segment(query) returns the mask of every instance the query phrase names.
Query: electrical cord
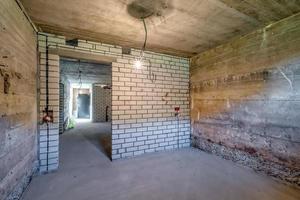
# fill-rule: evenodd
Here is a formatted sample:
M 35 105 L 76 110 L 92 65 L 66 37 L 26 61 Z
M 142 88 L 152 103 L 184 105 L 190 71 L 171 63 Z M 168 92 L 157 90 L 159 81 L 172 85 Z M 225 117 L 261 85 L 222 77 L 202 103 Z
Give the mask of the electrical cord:
M 82 85 L 82 78 L 81 77 L 82 73 L 80 69 L 80 59 L 78 62 L 78 70 L 79 76 L 78 74 L 79 84 L 79 89 L 81 89 Z
M 145 50 L 146 46 L 147 39 L 148 35 L 146 23 L 144 18 L 142 19 L 143 23 L 145 32 L 145 38 L 143 48 L 143 52 Z
M 49 52 L 48 39 L 48 35 L 46 38 L 46 109 L 45 107 L 47 118 L 49 115 Z M 46 157 L 46 169 L 48 172 L 49 168 L 49 145 L 50 135 L 49 124 L 47 121 L 46 125 L 47 131 L 47 136 Z
M 144 41 L 143 46 L 140 52 L 140 59 L 141 61 L 144 55 L 144 52 L 146 47 L 148 35 L 147 26 L 146 25 L 145 18 L 142 18 L 142 20 L 145 32 L 145 37 Z

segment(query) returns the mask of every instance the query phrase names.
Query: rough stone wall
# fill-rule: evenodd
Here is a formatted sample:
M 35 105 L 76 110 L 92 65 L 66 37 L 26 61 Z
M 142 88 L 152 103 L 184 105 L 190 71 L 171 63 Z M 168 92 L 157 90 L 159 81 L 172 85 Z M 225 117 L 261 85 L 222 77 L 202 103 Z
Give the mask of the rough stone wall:
M 58 49 L 71 50 L 75 52 L 81 52 L 102 57 L 107 56 L 115 59 L 112 63 L 112 159 L 124 158 L 139 155 L 144 153 L 190 146 L 189 85 L 189 59 L 150 52 L 145 52 L 145 65 L 139 71 L 133 67 L 134 59 L 141 54 L 139 50 L 132 49 L 130 54 L 122 54 L 122 48 L 118 46 L 82 40 L 78 40 L 78 46 L 72 46 L 66 45 L 65 37 L 48 34 L 46 35 L 39 33 L 39 48 L 41 61 L 41 85 L 45 85 L 45 78 L 46 38 L 48 37 L 48 45 L 53 49 Z M 49 87 L 51 91 L 50 104 L 50 108 L 54 110 L 54 123 L 50 124 L 49 131 L 50 137 L 48 141 L 45 124 L 41 126 L 40 139 L 40 157 L 41 171 L 49 171 L 58 167 L 58 119 L 59 55 L 49 54 Z M 179 123 L 174 115 L 174 106 L 180 106 L 181 112 Z M 44 100 L 45 96 L 41 88 L 41 112 L 45 106 Z M 151 62 L 151 68 L 148 66 Z
M 93 102 L 92 100 L 93 107 L 92 108 L 93 116 L 92 114 L 93 120 L 93 122 L 102 122 L 111 121 L 111 114 L 112 98 L 111 89 L 105 89 L 100 86 L 98 86 L 94 84 L 93 86 L 92 93 Z
M 1 0 L 0 3 L 0 199 L 9 199 L 18 198 L 27 184 L 37 165 L 37 129 L 36 80 L 37 59 L 36 44 L 36 34 L 28 21 L 19 8 L 15 1 L 11 0 Z
M 259 30 L 196 56 L 192 58 L 190 75 L 191 81 L 191 109 L 193 145 L 206 151 L 211 152 L 247 165 L 259 171 L 263 171 L 269 174 L 296 184 L 300 185 L 300 88 L 300 13 Z

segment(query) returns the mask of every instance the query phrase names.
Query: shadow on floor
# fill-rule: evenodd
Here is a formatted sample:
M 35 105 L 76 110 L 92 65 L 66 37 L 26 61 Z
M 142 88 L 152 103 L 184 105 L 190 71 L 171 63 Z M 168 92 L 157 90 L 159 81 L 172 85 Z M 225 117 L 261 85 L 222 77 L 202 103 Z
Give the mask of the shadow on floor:
M 72 137 L 72 136 L 76 137 L 80 136 L 87 141 L 92 144 L 107 157 L 111 160 L 111 153 L 112 155 L 111 148 L 112 145 L 111 140 L 111 122 L 96 123 L 88 122 L 81 122 L 77 123 L 74 129 L 69 130 L 65 132 L 62 136 L 66 143 L 67 141 L 68 143 L 68 137 Z
M 112 145 L 111 140 L 111 133 L 92 133 L 90 134 L 84 134 L 83 136 L 99 150 L 103 153 L 110 159 L 111 159 L 111 153 L 112 155 L 111 148 Z

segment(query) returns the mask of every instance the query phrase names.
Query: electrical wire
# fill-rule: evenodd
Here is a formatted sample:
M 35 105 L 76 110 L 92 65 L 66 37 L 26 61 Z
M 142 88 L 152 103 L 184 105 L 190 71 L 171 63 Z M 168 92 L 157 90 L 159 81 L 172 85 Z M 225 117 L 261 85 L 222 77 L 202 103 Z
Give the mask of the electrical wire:
M 78 70 L 79 76 L 78 74 L 79 84 L 79 89 L 81 89 L 82 85 L 82 76 L 81 78 L 82 73 L 80 69 L 80 59 L 78 62 Z
M 144 28 L 145 33 L 145 37 L 144 41 L 143 46 L 140 53 L 140 58 L 139 58 L 141 61 L 144 55 L 144 52 L 146 48 L 147 41 L 148 35 L 147 26 L 146 25 L 145 18 L 142 18 L 142 20 Z
M 145 50 L 147 41 L 148 34 L 147 29 L 146 23 L 144 18 L 142 19 L 143 23 L 145 32 L 145 38 L 143 48 L 143 52 Z
M 47 117 L 49 117 L 49 52 L 48 39 L 48 35 L 46 38 L 46 109 L 45 107 Z M 48 172 L 49 168 L 49 145 L 50 135 L 49 124 L 47 121 L 46 125 L 47 135 L 46 153 L 46 169 Z

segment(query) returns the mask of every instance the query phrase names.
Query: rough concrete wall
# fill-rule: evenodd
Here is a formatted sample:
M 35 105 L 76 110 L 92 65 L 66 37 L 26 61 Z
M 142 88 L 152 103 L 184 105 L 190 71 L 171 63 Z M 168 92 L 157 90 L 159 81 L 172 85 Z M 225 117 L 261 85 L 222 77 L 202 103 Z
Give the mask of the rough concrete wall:
M 1 0 L 0 3 L 0 199 L 11 199 L 17 197 L 22 193 L 23 189 L 26 185 L 36 166 L 37 154 L 37 135 L 36 130 L 37 126 L 36 103 L 36 69 L 37 65 L 36 44 L 36 35 L 33 29 L 19 8 L 15 1 L 11 0 Z
M 111 89 L 105 89 L 100 86 L 93 85 L 92 93 L 93 99 L 92 103 L 93 105 L 92 111 L 93 113 L 92 118 L 93 116 L 93 122 L 102 122 L 111 121 L 111 114 L 112 98 Z
M 136 57 L 140 55 L 140 50 L 131 49 L 131 54 L 122 54 L 122 47 L 118 46 L 82 40 L 78 40 L 78 47 L 66 45 L 65 37 L 48 34 L 48 44 L 52 48 L 59 49 L 70 50 L 96 56 L 113 58 L 112 67 L 112 159 L 124 158 L 139 155 L 144 153 L 190 146 L 189 88 L 189 59 L 150 52 L 145 53 L 145 60 L 146 65 L 139 70 L 135 69 L 133 64 Z M 50 124 L 50 133 L 51 139 L 47 140 L 47 134 L 45 125 L 41 126 L 40 153 L 41 171 L 48 171 L 58 168 L 58 98 L 59 56 L 51 54 L 49 54 L 50 87 L 51 93 L 50 107 L 54 110 L 54 123 Z M 39 34 L 39 44 L 41 55 L 41 85 L 45 85 L 44 72 L 45 74 L 46 42 L 46 36 Z M 174 115 L 174 106 L 181 106 L 181 113 L 179 123 Z M 45 108 L 43 92 L 41 100 L 41 109 Z M 151 62 L 151 68 L 148 66 Z M 47 142 L 49 145 L 47 149 Z
M 296 184 L 300 185 L 300 74 L 300 14 L 298 14 L 228 43 L 193 57 L 190 75 L 191 81 L 191 111 L 193 131 L 193 145 L 201 149 L 218 154 L 226 158 L 232 159 L 256 169 Z

